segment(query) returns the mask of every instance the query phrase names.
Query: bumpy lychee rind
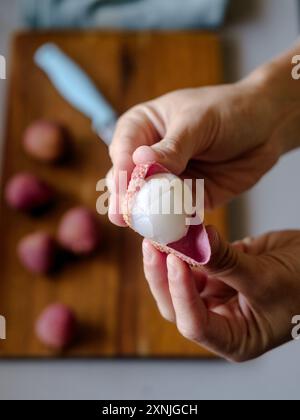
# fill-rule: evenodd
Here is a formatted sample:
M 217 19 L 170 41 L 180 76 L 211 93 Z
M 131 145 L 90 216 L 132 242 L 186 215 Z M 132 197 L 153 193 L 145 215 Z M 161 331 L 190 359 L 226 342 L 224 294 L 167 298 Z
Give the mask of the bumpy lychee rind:
M 30 213 L 41 208 L 43 208 L 51 204 L 54 198 L 54 192 L 50 186 L 46 183 L 30 173 L 19 173 L 10 179 L 5 188 L 5 198 L 7 203 L 10 207 L 19 211 Z
M 78 331 L 78 321 L 76 315 L 72 309 L 65 305 L 56 303 L 49 306 L 45 309 L 36 321 L 35 330 L 38 339 L 46 346 L 52 349 L 60 351 L 70 346 Z
M 137 165 L 132 174 L 126 194 L 122 204 L 122 211 L 124 220 L 127 225 L 132 228 L 131 215 L 135 196 L 140 190 L 143 187 L 145 180 L 151 176 L 158 174 L 170 173 L 167 169 L 162 166 L 154 162 L 149 164 Z
M 69 210 L 63 217 L 58 229 L 58 240 L 62 247 L 67 250 L 76 255 L 83 255 L 81 256 L 89 255 L 96 251 L 99 247 L 101 238 L 99 225 L 96 216 L 90 209 L 83 207 L 78 207 Z
M 154 246 L 160 251 L 168 254 L 172 254 L 184 261 L 192 267 L 200 267 L 207 264 L 209 262 L 211 255 L 211 249 L 208 236 L 204 224 L 194 226 L 190 226 L 189 230 L 186 236 L 180 240 L 172 244 L 164 245 L 151 241 Z M 134 170 L 124 199 L 122 205 L 123 216 L 126 224 L 132 228 L 132 222 L 131 218 L 135 195 L 140 191 L 146 179 L 153 175 L 171 173 L 161 165 L 154 162 L 136 166 Z

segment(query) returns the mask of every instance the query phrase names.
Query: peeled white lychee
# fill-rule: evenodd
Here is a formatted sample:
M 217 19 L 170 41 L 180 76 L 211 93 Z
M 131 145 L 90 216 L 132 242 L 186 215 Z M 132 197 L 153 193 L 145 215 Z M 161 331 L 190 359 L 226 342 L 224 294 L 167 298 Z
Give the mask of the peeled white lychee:
M 144 184 L 136 194 L 132 203 L 131 214 L 131 227 L 142 236 L 161 244 L 166 245 L 178 241 L 187 235 L 189 227 L 187 221 L 189 214 L 186 213 L 184 203 L 185 187 L 183 181 L 175 175 L 166 173 L 164 174 L 157 174 L 146 179 Z M 192 200 L 191 191 L 188 198 Z
M 211 249 L 209 239 L 204 224 L 199 216 L 191 224 L 191 218 L 195 218 L 195 211 L 193 207 L 192 192 L 186 182 L 183 188 L 181 179 L 172 174 L 160 164 L 154 162 L 146 164 L 137 165 L 132 174 L 122 205 L 123 216 L 126 224 L 137 232 L 151 241 L 154 246 L 162 252 L 176 256 L 191 266 L 199 268 L 209 262 L 211 255 Z

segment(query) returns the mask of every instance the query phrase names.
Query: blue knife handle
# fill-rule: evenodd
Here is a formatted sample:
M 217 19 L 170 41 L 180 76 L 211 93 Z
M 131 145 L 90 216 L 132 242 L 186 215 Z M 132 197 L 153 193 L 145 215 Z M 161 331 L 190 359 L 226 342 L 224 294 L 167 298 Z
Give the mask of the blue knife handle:
M 54 44 L 48 43 L 39 48 L 36 52 L 35 57 L 35 62 L 48 76 L 54 85 L 63 97 L 76 108 L 92 120 L 93 126 L 103 139 L 108 146 L 110 144 L 117 118 L 117 114 L 85 72 L 71 59 L 65 54 Z

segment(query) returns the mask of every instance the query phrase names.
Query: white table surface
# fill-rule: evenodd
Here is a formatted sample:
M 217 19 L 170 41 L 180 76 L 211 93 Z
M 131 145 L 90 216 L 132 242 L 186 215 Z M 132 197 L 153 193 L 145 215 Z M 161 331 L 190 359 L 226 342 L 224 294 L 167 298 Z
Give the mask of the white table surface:
M 99 361 L 63 361 L 59 362 L 21 361 L 0 361 L 0 399 L 205 399 L 300 399 L 300 342 L 296 342 L 273 352 L 258 360 L 241 365 L 231 365 L 222 361 Z M 240 77 L 262 62 L 290 45 L 296 38 L 298 31 L 296 0 L 249 0 L 245 2 L 233 0 L 236 9 L 240 9 L 242 5 L 247 4 L 247 9 L 239 23 L 232 20 L 224 32 L 224 39 L 235 49 L 228 56 L 231 78 Z M 298 183 L 300 154 L 296 152 L 282 161 L 271 174 L 250 193 L 245 198 L 248 208 L 243 232 L 254 234 L 268 230 L 299 226 L 300 198 L 294 196 L 292 201 L 292 190 L 294 183 Z M 0 54 L 8 54 L 8 36 L 19 25 L 17 9 L 20 0 L 0 0 Z M 2 132 L 5 107 L 5 96 L 6 82 L 0 81 L 0 127 Z M 241 227 L 235 226 L 235 231 L 241 232 Z M 238 212 L 242 211 L 238 205 Z

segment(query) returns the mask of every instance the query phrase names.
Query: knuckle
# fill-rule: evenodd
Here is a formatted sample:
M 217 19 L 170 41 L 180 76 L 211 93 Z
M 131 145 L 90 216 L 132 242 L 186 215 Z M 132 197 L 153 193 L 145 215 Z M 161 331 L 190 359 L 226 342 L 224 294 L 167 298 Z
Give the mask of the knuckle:
M 212 274 L 218 276 L 225 275 L 229 275 L 234 271 L 237 269 L 239 262 L 239 258 L 233 247 L 229 246 L 226 246 L 221 253 L 217 256 L 212 256 L 212 259 L 211 264 L 212 268 L 210 269 L 211 273 Z
M 168 137 L 166 137 L 163 143 L 163 147 L 162 148 L 161 146 L 159 151 L 163 159 L 164 158 L 172 158 L 173 166 L 174 164 L 174 169 L 179 172 L 183 172 L 186 167 L 187 163 L 186 155 L 186 151 L 182 142 L 176 139 Z
M 125 127 L 123 126 L 130 122 L 137 125 L 141 124 L 145 119 L 149 112 L 149 104 L 145 102 L 134 106 L 122 116 L 119 120 L 118 126 Z
M 249 296 L 254 302 L 261 303 L 268 302 L 276 302 L 278 298 L 278 283 L 276 280 L 277 274 L 276 276 L 274 268 L 276 265 L 276 263 L 271 256 L 265 256 L 261 257 L 256 257 L 256 270 L 259 274 L 259 277 L 255 279 L 255 287 L 251 288 L 249 292 Z M 282 296 L 279 298 L 282 299 Z
M 139 109 L 140 105 L 135 105 L 135 106 L 129 109 L 120 116 L 117 122 L 117 128 L 123 127 L 124 123 L 126 124 L 128 120 L 128 118 L 131 118 Z
M 176 305 L 181 305 L 188 306 L 190 309 L 195 310 L 193 309 L 197 310 L 198 306 L 198 296 L 192 295 L 188 295 L 180 293 L 180 291 L 174 291 L 174 287 L 173 290 L 171 292 L 172 297 L 174 302 L 176 302 Z M 169 279 L 169 283 L 170 285 L 170 281 Z
M 115 148 L 114 144 L 115 142 L 114 141 L 109 145 L 108 149 L 109 155 L 111 158 L 114 152 L 114 146 Z
M 151 267 L 148 263 L 144 263 L 144 272 L 146 280 L 149 285 L 154 285 L 154 281 L 157 285 L 157 279 L 155 282 L 155 276 L 154 278 L 152 274 L 151 276 L 151 272 L 152 266 Z
M 176 156 L 176 160 L 182 161 L 184 154 L 184 148 L 182 142 L 181 142 L 174 138 L 168 137 L 167 136 L 167 141 L 165 145 L 166 151 L 168 153 Z
M 144 274 L 147 282 L 151 289 L 159 289 L 163 284 L 163 280 L 161 276 L 161 275 L 158 274 L 155 269 L 155 264 L 144 263 Z
M 200 332 L 200 328 L 199 330 L 195 328 L 184 326 L 186 325 L 182 325 L 179 323 L 177 323 L 177 328 L 179 332 L 182 336 L 190 341 L 193 341 L 198 342 L 204 339 L 203 335 L 204 334 Z
M 156 255 L 154 254 L 149 254 L 151 255 L 147 255 L 147 257 L 144 256 L 143 261 L 144 269 L 145 275 L 146 273 L 149 277 L 149 273 L 153 271 L 153 268 L 155 268 L 159 262 L 159 261 Z M 159 276 L 154 276 L 153 280 L 157 283 L 159 282 Z
M 109 154 L 112 159 L 119 155 L 120 145 L 126 144 L 126 140 L 131 140 L 131 135 L 132 128 L 137 128 L 142 127 L 150 111 L 150 105 L 149 102 L 136 105 L 130 109 L 121 116 L 119 118 L 116 125 L 115 134 L 112 142 L 109 148 Z
M 115 138 L 111 144 L 110 143 L 108 150 L 109 156 L 113 162 L 118 155 L 119 153 L 119 143 Z
M 246 356 L 242 354 L 233 354 L 230 358 L 226 359 L 230 362 L 236 364 L 242 364 L 247 362 L 248 360 L 249 362 L 249 357 Z
M 166 309 L 159 308 L 160 313 L 163 318 L 167 321 L 171 323 L 173 323 L 177 320 L 176 319 L 175 317 L 174 314 L 170 313 L 171 312 L 164 310 Z

